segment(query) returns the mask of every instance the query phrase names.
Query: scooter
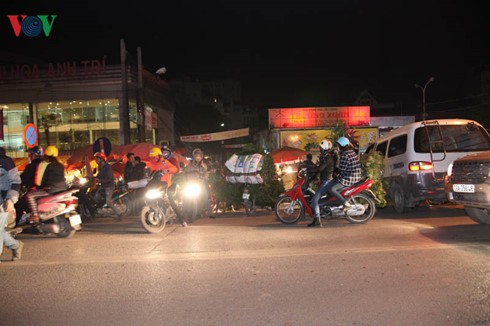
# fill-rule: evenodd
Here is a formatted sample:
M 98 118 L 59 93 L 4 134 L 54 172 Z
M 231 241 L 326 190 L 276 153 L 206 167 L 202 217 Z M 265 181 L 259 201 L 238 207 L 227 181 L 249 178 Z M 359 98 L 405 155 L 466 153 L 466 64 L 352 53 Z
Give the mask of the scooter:
M 29 230 L 34 230 L 42 234 L 53 234 L 61 238 L 69 238 L 77 231 L 81 230 L 81 218 L 76 210 L 78 202 L 78 198 L 74 195 L 79 189 L 71 188 L 68 190 L 58 193 L 45 196 L 37 199 L 39 214 L 39 222 L 30 223 L 28 219 L 30 216 L 30 212 L 24 210 L 17 224 L 18 228 L 22 228 L 22 232 L 25 232 Z
M 367 178 L 351 186 L 342 188 L 339 193 L 352 205 L 346 212 L 341 202 L 335 197 L 327 194 L 321 197 L 319 201 L 320 215 L 320 224 L 322 219 L 327 219 L 336 218 L 345 219 L 354 224 L 359 224 L 366 223 L 374 217 L 376 210 L 375 202 L 376 198 L 374 194 L 369 188 L 374 184 L 374 180 Z M 311 206 L 311 201 L 315 193 L 309 186 L 309 179 L 307 169 L 301 169 L 299 173 L 300 177 L 293 187 L 280 195 L 275 204 L 274 212 L 276 216 L 282 223 L 289 224 L 293 224 L 304 218 L 306 214 L 314 216 Z

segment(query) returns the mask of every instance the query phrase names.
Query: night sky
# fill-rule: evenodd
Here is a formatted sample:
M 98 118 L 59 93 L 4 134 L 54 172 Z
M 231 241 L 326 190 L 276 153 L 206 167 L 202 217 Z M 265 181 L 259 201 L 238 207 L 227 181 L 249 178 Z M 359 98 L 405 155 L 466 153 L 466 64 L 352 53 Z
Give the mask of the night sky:
M 108 63 L 119 64 L 119 40 L 124 37 L 128 52 L 136 59 L 136 47 L 141 45 L 145 67 L 152 72 L 163 66 L 169 71 L 164 77 L 169 81 L 186 78 L 203 81 L 221 78 L 235 79 L 242 82 L 243 102 L 259 108 L 294 106 L 334 106 L 353 101 L 362 90 L 367 90 L 380 102 L 395 102 L 412 103 L 421 100 L 421 90 L 414 88 L 414 83 L 424 84 L 432 75 L 436 79 L 427 89 L 427 102 L 443 102 L 478 94 L 475 84 L 482 69 L 487 69 L 490 56 L 488 43 L 489 20 L 481 2 L 471 1 L 355 1 L 349 0 L 327 1 L 240 1 L 234 0 L 212 1 L 134 1 L 130 3 L 91 1 L 11 1 L 0 5 L 0 50 L 25 56 L 37 57 L 49 62 L 84 59 L 97 59 L 106 54 Z M 22 34 L 17 39 L 7 18 L 7 14 L 58 14 L 50 36 L 28 37 Z

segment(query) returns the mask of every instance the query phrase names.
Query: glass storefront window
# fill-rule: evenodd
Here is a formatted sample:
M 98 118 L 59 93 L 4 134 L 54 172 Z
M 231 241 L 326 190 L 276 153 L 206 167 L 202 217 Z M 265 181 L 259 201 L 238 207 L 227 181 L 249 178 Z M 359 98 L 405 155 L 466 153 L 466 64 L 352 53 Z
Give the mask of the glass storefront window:
M 68 101 L 37 103 L 37 113 L 41 144 L 48 144 L 49 138 L 49 144 L 57 146 L 61 150 L 71 150 L 91 144 L 98 138 L 103 136 L 109 138 L 113 144 L 119 144 L 119 104 L 117 99 L 99 99 L 87 101 Z
M 23 134 L 25 126 L 29 121 L 29 105 L 26 103 L 17 103 L 15 104 L 4 104 L 0 105 L 0 109 L 2 110 L 3 118 L 3 123 L 4 141 L 0 140 L 0 146 L 4 148 L 11 157 L 25 157 L 25 146 Z

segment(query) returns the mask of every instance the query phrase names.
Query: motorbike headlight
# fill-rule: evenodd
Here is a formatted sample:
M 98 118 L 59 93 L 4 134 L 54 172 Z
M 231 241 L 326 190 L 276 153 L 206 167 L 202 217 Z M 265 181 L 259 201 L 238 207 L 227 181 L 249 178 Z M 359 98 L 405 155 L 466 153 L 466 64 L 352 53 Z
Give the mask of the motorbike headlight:
M 79 178 L 78 183 L 81 185 L 83 185 L 87 183 L 87 178 L 81 177 L 83 178 Z
M 190 183 L 186 185 L 183 190 L 183 194 L 187 197 L 191 197 L 191 198 L 199 196 L 202 190 L 201 189 L 200 185 L 197 183 Z
M 162 196 L 162 192 L 160 190 L 156 189 L 151 189 L 147 191 L 145 195 L 147 199 L 154 199 L 158 198 Z

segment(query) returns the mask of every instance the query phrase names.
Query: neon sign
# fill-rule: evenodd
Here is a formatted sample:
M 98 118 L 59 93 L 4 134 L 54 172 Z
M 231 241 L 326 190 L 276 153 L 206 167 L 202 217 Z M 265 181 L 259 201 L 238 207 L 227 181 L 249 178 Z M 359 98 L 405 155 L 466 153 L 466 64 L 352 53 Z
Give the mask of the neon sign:
M 269 109 L 269 128 L 297 128 L 301 129 L 308 128 L 317 128 L 333 126 L 339 121 L 344 121 L 349 126 L 355 126 L 370 125 L 370 106 L 347 106 L 345 107 L 321 107 L 299 108 L 287 108 Z

